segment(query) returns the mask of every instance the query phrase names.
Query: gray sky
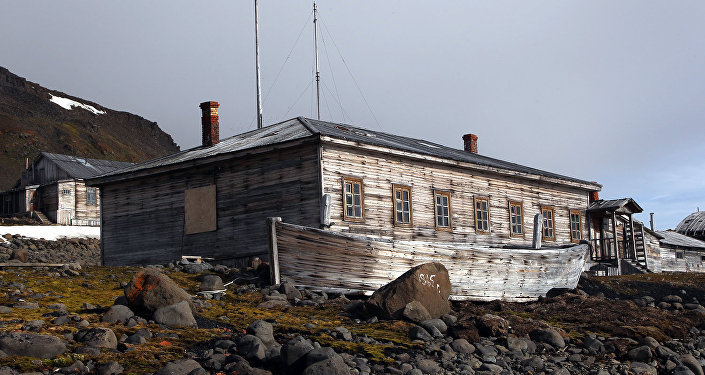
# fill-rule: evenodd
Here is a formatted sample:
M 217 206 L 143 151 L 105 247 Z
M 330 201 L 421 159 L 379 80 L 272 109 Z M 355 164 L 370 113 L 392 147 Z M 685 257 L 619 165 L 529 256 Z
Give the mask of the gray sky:
M 322 118 L 407 136 L 421 138 L 461 149 L 463 133 L 479 135 L 479 153 L 604 184 L 601 198 L 634 197 L 647 213 L 638 218 L 648 222 L 648 212 L 655 212 L 657 229 L 673 228 L 684 217 L 705 203 L 705 1 L 415 1 L 344 1 L 320 0 L 320 62 L 323 87 Z M 200 101 L 220 101 L 221 139 L 255 127 L 255 93 L 253 1 L 41 1 L 6 1 L 0 13 L 0 65 L 43 86 L 88 99 L 112 109 L 132 112 L 157 122 L 184 149 L 200 143 Z M 260 1 L 261 58 L 265 124 L 297 116 L 314 117 L 312 1 Z

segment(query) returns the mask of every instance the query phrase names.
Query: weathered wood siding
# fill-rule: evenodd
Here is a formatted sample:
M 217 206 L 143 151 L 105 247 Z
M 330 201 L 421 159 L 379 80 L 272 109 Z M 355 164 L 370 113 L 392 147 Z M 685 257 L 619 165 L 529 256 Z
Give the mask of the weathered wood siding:
M 71 225 L 73 220 L 76 216 L 76 180 L 70 180 L 68 181 L 60 181 L 56 183 L 58 194 L 58 208 L 56 214 L 56 223 L 63 225 Z
M 661 247 L 660 243 L 658 238 L 657 238 L 647 231 L 644 231 L 644 239 L 647 261 L 647 268 L 654 273 L 658 273 L 662 272 Z
M 662 272 L 705 272 L 705 262 L 703 262 L 702 258 L 705 254 L 702 252 L 678 249 L 662 246 L 661 249 L 661 254 Z M 683 252 L 683 259 L 677 259 L 676 257 L 677 252 Z
M 281 278 L 300 286 L 333 291 L 360 291 L 371 292 L 395 279 L 412 267 L 429 262 L 441 262 L 448 270 L 452 287 L 451 298 L 461 300 L 493 300 L 522 301 L 535 300 L 553 288 L 576 288 L 587 254 L 587 245 L 578 245 L 565 249 L 504 249 L 460 243 L 384 240 L 367 236 L 346 234 L 278 222 L 276 226 L 276 245 Z
M 179 259 L 183 255 L 197 255 L 215 258 L 218 263 L 242 264 L 255 255 L 266 259 L 267 245 L 265 221 L 267 216 L 280 216 L 291 222 L 317 226 L 320 219 L 319 211 L 320 191 L 318 184 L 318 153 L 316 144 L 308 143 L 292 148 L 285 148 L 254 155 L 238 157 L 212 164 L 169 173 L 102 185 L 102 226 L 103 260 L 106 265 L 149 264 L 170 262 Z M 217 227 L 215 231 L 185 235 L 184 230 L 184 193 L 187 188 L 216 184 Z
M 57 222 L 57 218 L 59 203 L 59 198 L 58 183 L 52 183 L 52 184 L 40 186 L 37 191 L 39 195 L 40 206 L 39 206 L 38 210 L 44 213 L 51 221 L 55 223 Z
M 371 234 L 398 239 L 465 242 L 487 245 L 513 244 L 530 245 L 532 240 L 533 219 L 543 205 L 554 206 L 556 241 L 545 241 L 545 243 L 570 243 L 569 209 L 582 211 L 582 238 L 587 239 L 587 228 L 584 211 L 588 204 L 588 194 L 585 190 L 538 181 L 530 181 L 519 178 L 469 170 L 461 167 L 442 165 L 437 163 L 328 143 L 322 143 L 322 168 L 324 192 L 332 196 L 331 211 L 332 230 Z M 342 176 L 362 178 L 364 191 L 364 222 L 347 222 L 343 220 Z M 413 227 L 395 227 L 393 219 L 392 184 L 411 185 Z M 452 231 L 435 230 L 435 225 L 433 189 L 451 191 L 451 203 Z M 475 229 L 474 197 L 489 197 L 490 234 L 477 233 Z M 524 236 L 510 237 L 509 200 L 523 203 Z
M 85 182 L 82 180 L 77 180 L 75 184 L 75 188 L 74 192 L 75 196 L 75 204 L 74 208 L 75 212 L 72 222 L 73 225 L 98 225 L 100 218 L 100 194 L 98 189 L 96 187 L 96 204 L 87 204 L 87 189 Z

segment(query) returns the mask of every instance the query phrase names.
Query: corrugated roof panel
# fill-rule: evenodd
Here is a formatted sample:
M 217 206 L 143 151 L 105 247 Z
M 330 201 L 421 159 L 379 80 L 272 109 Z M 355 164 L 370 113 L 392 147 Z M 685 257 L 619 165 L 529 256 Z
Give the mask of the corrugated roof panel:
M 679 233 L 675 231 L 670 230 L 666 231 L 658 231 L 656 232 L 664 237 L 660 242 L 664 244 L 681 247 L 695 248 L 705 250 L 705 242 Z
M 73 178 L 90 178 L 133 165 L 133 163 L 127 162 L 112 161 L 99 159 L 83 158 L 67 155 L 42 152 L 41 155 L 56 164 Z

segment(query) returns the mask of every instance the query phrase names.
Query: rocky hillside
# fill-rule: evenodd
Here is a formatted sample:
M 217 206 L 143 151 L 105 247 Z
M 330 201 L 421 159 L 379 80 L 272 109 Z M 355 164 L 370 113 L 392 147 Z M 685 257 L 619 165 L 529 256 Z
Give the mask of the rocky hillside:
M 0 66 L 0 191 L 10 188 L 18 179 L 25 165 L 26 158 L 33 160 L 42 151 L 102 159 L 137 162 L 176 152 L 180 149 L 170 135 L 161 130 L 156 123 L 130 113 L 112 110 L 93 102 L 72 96 L 59 91 L 48 89 L 14 74 Z

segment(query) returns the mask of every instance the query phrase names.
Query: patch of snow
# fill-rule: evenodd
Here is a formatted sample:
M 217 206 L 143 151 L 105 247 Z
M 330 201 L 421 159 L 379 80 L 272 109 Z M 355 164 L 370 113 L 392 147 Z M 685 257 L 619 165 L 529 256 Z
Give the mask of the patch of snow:
M 61 238 L 100 238 L 100 227 L 78 226 L 51 226 L 27 225 L 25 226 L 0 226 L 0 235 L 9 234 L 16 236 L 26 237 L 36 239 L 55 240 Z
M 104 114 L 107 112 L 99 110 L 92 106 L 80 103 L 70 99 L 57 96 L 50 94 L 51 98 L 50 101 L 68 110 L 70 110 L 74 107 L 82 108 L 91 112 L 97 115 Z
M 423 142 L 419 142 L 419 144 L 429 147 L 434 148 L 440 148 L 440 146 L 431 144 L 429 143 Z

